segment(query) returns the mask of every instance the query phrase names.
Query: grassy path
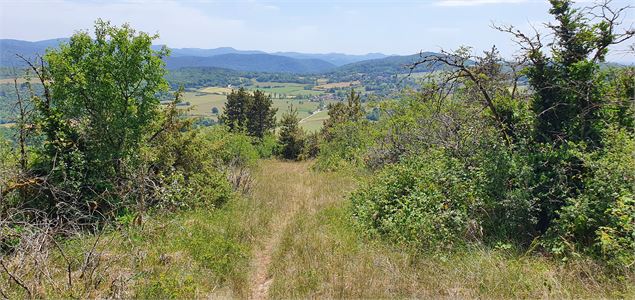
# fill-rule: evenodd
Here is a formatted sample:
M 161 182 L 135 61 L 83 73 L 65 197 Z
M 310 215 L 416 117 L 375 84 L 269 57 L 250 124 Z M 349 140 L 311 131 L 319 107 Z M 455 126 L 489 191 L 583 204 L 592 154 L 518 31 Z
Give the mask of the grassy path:
M 328 176 L 309 171 L 310 163 L 302 163 L 275 161 L 266 161 L 256 175 L 256 183 L 252 197 L 257 201 L 265 202 L 272 210 L 268 233 L 260 239 L 254 250 L 253 257 L 251 281 L 251 299 L 267 299 L 273 279 L 270 271 L 273 257 L 278 250 L 284 233 L 298 214 L 312 214 L 324 205 L 342 200 L 344 194 L 352 185 L 351 179 L 344 179 L 333 176 Z
M 148 215 L 142 226 L 124 226 L 104 232 L 101 239 L 88 233 L 72 237 L 42 255 L 35 254 L 4 261 L 35 293 L 36 298 L 80 298 L 197 299 L 223 298 L 252 299 L 290 299 L 313 298 L 323 299 L 448 298 L 484 298 L 488 299 L 529 298 L 616 298 L 635 299 L 635 278 L 627 277 L 620 279 L 599 271 L 598 265 L 590 261 L 577 260 L 564 264 L 535 253 L 527 254 L 509 249 L 494 249 L 476 245 L 452 252 L 431 254 L 409 251 L 407 246 L 393 246 L 378 239 L 364 237 L 355 226 L 346 196 L 356 185 L 350 175 L 312 172 L 310 162 L 286 162 L 266 159 L 254 172 L 255 183 L 250 195 L 239 196 L 217 209 L 202 208 Z M 0 291 L 12 299 L 28 298 L 22 288 L 0 272 Z M 92 276 L 82 277 L 81 267 L 89 250 L 94 248 L 97 258 Z M 71 265 L 59 254 L 63 250 Z M 44 270 L 45 277 L 38 275 L 37 270 Z M 73 270 L 69 284 L 68 268 Z
M 627 281 L 620 283 L 598 274 L 595 263 L 582 261 L 564 265 L 537 255 L 525 255 L 508 250 L 489 249 L 477 246 L 453 253 L 429 255 L 411 252 L 402 247 L 394 247 L 377 240 L 362 237 L 352 221 L 346 196 L 354 187 L 353 178 L 340 174 L 312 172 L 308 162 L 284 162 L 271 160 L 263 162 L 255 175 L 256 182 L 250 200 L 260 204 L 252 214 L 262 219 L 257 223 L 266 224 L 260 235 L 253 238 L 249 285 L 250 299 L 345 298 L 591 298 L 632 297 L 635 291 Z

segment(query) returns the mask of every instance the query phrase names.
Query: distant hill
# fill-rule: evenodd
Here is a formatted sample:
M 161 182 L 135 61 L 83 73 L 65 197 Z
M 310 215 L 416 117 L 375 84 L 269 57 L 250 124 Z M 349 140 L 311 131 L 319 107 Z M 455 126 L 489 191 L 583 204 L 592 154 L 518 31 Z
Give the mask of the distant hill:
M 411 72 L 408 66 L 420 60 L 421 56 L 438 55 L 438 53 L 430 52 L 423 52 L 425 53 L 405 56 L 390 56 L 378 59 L 374 59 L 357 62 L 338 67 L 334 72 L 350 73 L 379 74 L 385 74 L 390 75 L 407 73 Z M 418 66 L 413 72 L 418 72 L 429 71 L 430 66 Z
M 222 47 L 218 48 L 209 49 L 193 48 L 170 48 L 172 57 L 189 56 L 211 57 L 212 56 L 227 54 L 269 54 L 299 59 L 317 59 L 325 61 L 337 66 L 343 65 L 366 60 L 382 58 L 387 57 L 387 55 L 379 53 L 372 53 L 361 55 L 352 55 L 340 53 L 329 53 L 325 54 L 313 53 L 285 52 L 280 52 L 268 53 L 263 51 L 253 50 L 240 50 L 230 47 Z M 152 46 L 156 49 L 158 49 L 162 46 Z
M 238 50 L 231 47 L 222 47 L 218 48 L 209 49 L 193 48 L 170 48 L 171 52 L 170 57 L 194 56 L 205 57 L 209 57 L 226 54 L 267 54 L 266 52 L 254 50 Z M 157 50 L 162 47 L 158 45 L 152 47 Z
M 167 69 L 176 69 L 186 67 L 215 67 L 241 71 L 264 72 L 306 73 L 320 73 L 335 69 L 336 65 L 317 59 L 297 59 L 283 56 L 266 54 L 224 54 L 208 57 L 193 56 L 171 57 L 166 59 Z
M 319 59 L 333 64 L 337 66 L 340 66 L 361 61 L 384 58 L 388 56 L 380 53 L 371 53 L 363 55 L 353 55 L 338 53 L 319 54 L 315 54 L 292 52 L 277 52 L 272 54 L 278 55 L 301 59 Z
M 19 54 L 28 59 L 32 59 L 39 55 L 43 55 L 47 48 L 54 48 L 58 46 L 60 42 L 67 41 L 69 40 L 65 38 L 58 39 L 53 39 L 34 42 L 10 39 L 0 39 L 0 66 L 10 67 L 13 66 L 24 66 L 24 61 L 15 55 Z

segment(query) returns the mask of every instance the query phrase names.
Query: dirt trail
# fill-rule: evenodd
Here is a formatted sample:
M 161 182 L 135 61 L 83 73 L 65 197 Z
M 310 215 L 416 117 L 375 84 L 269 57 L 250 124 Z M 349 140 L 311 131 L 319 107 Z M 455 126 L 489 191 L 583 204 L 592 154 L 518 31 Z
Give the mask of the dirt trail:
M 253 255 L 253 270 L 251 282 L 251 291 L 250 299 L 267 299 L 269 288 L 273 280 L 269 273 L 272 258 L 280 242 L 284 232 L 296 213 L 307 208 L 307 204 L 314 202 L 312 198 L 312 181 L 306 177 L 311 177 L 307 163 L 275 162 L 264 167 L 266 175 L 260 175 L 261 181 L 256 183 L 254 197 L 267 202 L 274 208 L 269 235 L 264 237 Z
M 255 254 L 254 260 L 255 270 L 252 281 L 252 293 L 250 299 L 267 299 L 268 291 L 273 280 L 268 273 L 268 269 L 271 263 L 273 252 L 280 239 L 281 234 L 281 230 L 274 230 L 273 235 L 265 242 L 264 249 L 262 249 Z

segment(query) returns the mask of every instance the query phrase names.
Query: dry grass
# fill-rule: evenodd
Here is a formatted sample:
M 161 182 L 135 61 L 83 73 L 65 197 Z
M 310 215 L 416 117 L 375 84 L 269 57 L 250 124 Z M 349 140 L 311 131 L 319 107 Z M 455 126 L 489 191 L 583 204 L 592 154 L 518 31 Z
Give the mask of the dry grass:
M 565 264 L 537 255 L 524 256 L 507 250 L 495 250 L 478 247 L 444 255 L 423 255 L 361 236 L 350 217 L 350 213 L 345 196 L 354 184 L 349 176 L 334 174 L 318 174 L 307 171 L 308 163 L 292 164 L 270 162 L 265 164 L 263 178 L 269 178 L 270 190 L 277 212 L 274 221 L 284 224 L 284 229 L 272 258 L 269 277 L 272 282 L 267 295 L 271 298 L 501 298 L 635 298 L 634 277 L 618 281 L 591 261 L 577 261 Z
M 351 81 L 347 82 L 339 82 L 322 84 L 314 87 L 313 89 L 322 91 L 327 90 L 333 88 L 346 88 L 360 86 L 362 82 L 358 81 Z
M 256 176 L 256 185 L 253 196 L 255 200 L 265 202 L 266 206 L 273 209 L 273 215 L 268 228 L 269 234 L 260 238 L 259 245 L 255 247 L 254 257 L 252 265 L 252 299 L 263 299 L 267 297 L 272 280 L 270 268 L 273 263 L 274 255 L 280 245 L 282 236 L 296 215 L 302 215 L 313 214 L 329 203 L 339 200 L 338 196 L 341 196 L 343 191 L 349 190 L 352 186 L 352 180 L 330 175 L 320 174 L 310 171 L 308 162 L 297 163 L 276 161 L 265 161 Z
M 446 255 L 421 255 L 360 237 L 351 223 L 347 209 L 341 204 L 334 204 L 315 215 L 298 215 L 285 232 L 272 270 L 274 279 L 270 294 L 271 298 L 557 298 L 635 298 L 635 291 L 629 280 L 619 281 L 607 275 L 593 262 L 581 261 L 565 265 L 546 258 L 535 256 L 522 256 L 500 250 L 490 250 L 477 248 Z
M 3 256 L 4 263 L 12 270 L 28 267 L 30 272 L 15 273 L 34 293 L 33 298 L 185 298 L 189 299 L 208 298 L 452 298 L 635 298 L 635 279 L 630 275 L 614 278 L 593 262 L 580 260 L 564 264 L 535 254 L 524 255 L 508 250 L 498 250 L 476 247 L 442 255 L 427 255 L 414 252 L 363 236 L 351 218 L 346 194 L 356 186 L 351 174 L 317 173 L 310 170 L 311 162 L 297 163 L 267 160 L 254 172 L 255 183 L 251 196 L 235 198 L 222 209 L 191 211 L 153 217 L 144 221 L 143 227 L 128 227 L 107 231 L 96 244 L 94 235 L 78 236 L 60 243 L 60 247 L 71 262 L 72 285 L 67 284 L 68 264 L 54 247 L 35 261 L 26 253 L 26 259 L 13 260 Z M 93 275 L 81 279 L 82 267 L 88 249 L 95 245 L 100 258 Z M 0 274 L 0 287 L 8 298 L 29 298 L 5 273 Z M 37 277 L 33 269 L 46 268 L 46 275 Z
M 11 271 L 33 292 L 33 298 L 126 298 L 163 299 L 246 298 L 250 291 L 249 281 L 251 250 L 256 238 L 266 234 L 267 221 L 273 213 L 265 204 L 250 197 L 235 197 L 221 209 L 188 211 L 147 216 L 141 227 L 134 225 L 123 225 L 115 230 L 106 230 L 99 238 L 94 235 L 82 234 L 59 242 L 61 251 L 51 246 L 41 252 L 8 257 L 0 257 Z M 4 273 L 0 272 L 0 288 L 10 299 L 30 298 L 24 290 Z M 81 276 L 84 262 L 92 245 L 96 245 L 89 266 L 91 276 Z M 69 259 L 72 283 L 68 283 L 69 265 L 61 253 Z
M 223 95 L 227 95 L 231 93 L 233 89 L 225 87 L 206 87 L 199 90 L 199 91 L 203 93 L 207 93 Z

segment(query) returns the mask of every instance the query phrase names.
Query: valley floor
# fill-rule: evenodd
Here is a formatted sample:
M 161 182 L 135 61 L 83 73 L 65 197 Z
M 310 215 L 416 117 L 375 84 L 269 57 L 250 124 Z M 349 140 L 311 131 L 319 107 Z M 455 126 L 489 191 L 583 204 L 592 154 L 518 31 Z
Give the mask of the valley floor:
M 619 280 L 599 272 L 595 263 L 584 261 L 562 264 L 535 254 L 516 253 L 510 250 L 476 247 L 455 253 L 431 255 L 417 254 L 362 235 L 352 220 L 346 196 L 355 186 L 354 177 L 342 174 L 312 172 L 310 162 L 298 162 L 262 161 L 254 176 L 255 182 L 249 195 L 234 199 L 221 209 L 191 211 L 154 217 L 144 221 L 144 226 L 113 230 L 101 237 L 79 237 L 62 245 L 67 259 L 78 262 L 69 267 L 59 254 L 52 253 L 39 261 L 39 268 L 47 268 L 47 276 L 36 280 L 29 277 L 29 272 L 16 273 L 25 285 L 32 284 L 36 298 L 142 298 L 147 299 L 184 298 L 248 298 L 252 299 L 309 298 L 613 298 L 635 298 L 635 287 L 629 285 L 630 278 Z M 92 247 L 99 258 L 89 276 L 83 276 L 81 262 L 88 259 L 82 254 Z M 2 291 L 9 297 L 26 298 L 18 286 Z M 19 266 L 7 263 L 8 268 L 15 269 Z

